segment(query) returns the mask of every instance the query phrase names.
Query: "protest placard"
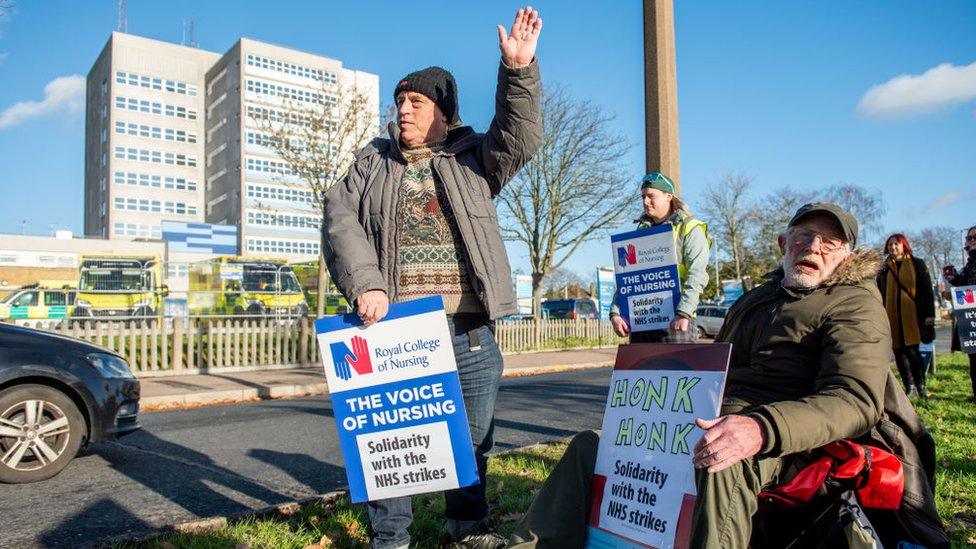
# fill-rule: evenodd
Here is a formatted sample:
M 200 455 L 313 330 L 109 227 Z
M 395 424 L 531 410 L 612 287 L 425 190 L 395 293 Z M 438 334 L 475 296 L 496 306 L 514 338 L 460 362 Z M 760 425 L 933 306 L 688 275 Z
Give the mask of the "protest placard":
M 666 329 L 674 317 L 676 305 L 680 296 L 680 287 L 672 224 L 664 224 L 610 236 L 613 249 L 616 281 L 619 296 L 618 301 L 621 316 L 628 321 L 631 332 Z
M 688 547 L 696 491 L 692 456 L 694 447 L 704 432 L 694 424 L 697 418 L 714 419 L 719 413 L 731 344 L 636 344 L 619 346 L 611 381 L 591 490 L 591 506 L 587 548 L 651 547 L 655 548 Z
M 479 482 L 451 339 L 441 298 L 437 296 L 391 305 L 384 319 L 366 328 L 355 313 L 316 320 L 317 338 L 326 374 L 352 501 L 358 502 L 446 490 L 473 485 Z
M 976 354 L 976 286 L 952 287 L 953 316 L 962 352 L 969 354 Z

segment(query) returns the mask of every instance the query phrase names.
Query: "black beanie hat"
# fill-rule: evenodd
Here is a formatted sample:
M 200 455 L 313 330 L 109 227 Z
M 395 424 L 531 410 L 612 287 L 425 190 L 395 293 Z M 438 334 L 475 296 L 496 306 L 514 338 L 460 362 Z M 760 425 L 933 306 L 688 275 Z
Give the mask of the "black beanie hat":
M 411 73 L 402 78 L 394 90 L 394 100 L 400 93 L 411 91 L 421 93 L 435 102 L 447 119 L 449 127 L 460 124 L 458 109 L 457 89 L 455 80 L 451 73 L 440 67 L 432 66 L 427 68 Z

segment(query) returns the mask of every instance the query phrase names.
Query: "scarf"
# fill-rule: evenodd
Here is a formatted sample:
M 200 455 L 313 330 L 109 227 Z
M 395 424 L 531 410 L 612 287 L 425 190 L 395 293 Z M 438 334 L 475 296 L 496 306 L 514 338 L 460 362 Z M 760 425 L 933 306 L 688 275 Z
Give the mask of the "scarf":
M 920 329 L 917 318 L 915 301 L 916 283 L 915 265 L 910 254 L 904 254 L 901 261 L 896 261 L 893 257 L 889 256 L 886 262 L 885 303 L 886 312 L 891 326 L 892 345 L 894 349 L 912 345 L 917 345 L 921 342 Z

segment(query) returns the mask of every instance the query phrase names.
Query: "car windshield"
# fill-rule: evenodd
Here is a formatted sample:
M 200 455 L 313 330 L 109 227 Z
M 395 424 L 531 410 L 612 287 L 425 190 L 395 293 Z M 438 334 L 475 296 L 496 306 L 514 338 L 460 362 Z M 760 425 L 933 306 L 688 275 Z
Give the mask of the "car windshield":
M 578 312 L 585 314 L 596 313 L 596 307 L 594 303 L 588 300 L 581 300 L 578 304 Z
M 243 268 L 243 280 L 242 284 L 244 291 L 253 292 L 293 293 L 300 292 L 301 288 L 292 270 L 288 267 L 271 264 L 257 264 L 251 265 L 245 264 Z
M 137 261 L 124 261 L 117 262 L 101 261 L 82 265 L 79 283 L 79 290 L 84 291 L 109 292 L 143 292 L 152 290 L 152 273 L 148 268 L 144 267 Z

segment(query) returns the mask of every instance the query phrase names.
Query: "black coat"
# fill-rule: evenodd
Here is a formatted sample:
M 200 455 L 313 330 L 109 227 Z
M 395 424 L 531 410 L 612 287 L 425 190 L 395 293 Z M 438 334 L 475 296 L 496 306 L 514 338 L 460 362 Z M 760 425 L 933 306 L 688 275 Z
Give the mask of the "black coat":
M 910 256 L 915 270 L 915 286 L 914 290 L 915 300 L 916 319 L 920 334 L 922 343 L 931 343 L 935 337 L 934 325 L 926 325 L 925 319 L 935 317 L 935 307 L 933 287 L 929 273 L 925 263 L 921 258 Z M 889 299 L 896 296 L 886 296 L 887 275 L 889 271 L 887 260 L 876 279 L 885 305 Z

